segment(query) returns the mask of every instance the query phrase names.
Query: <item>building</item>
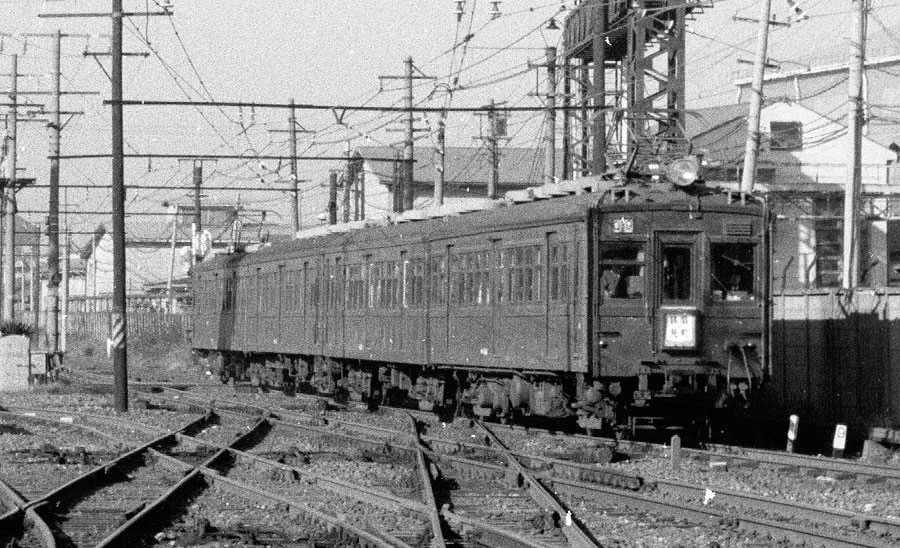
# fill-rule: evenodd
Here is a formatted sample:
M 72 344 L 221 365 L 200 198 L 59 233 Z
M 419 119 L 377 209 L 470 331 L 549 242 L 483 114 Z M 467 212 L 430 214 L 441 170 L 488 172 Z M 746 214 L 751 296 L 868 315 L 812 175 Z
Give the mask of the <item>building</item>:
M 792 99 L 780 98 L 766 101 L 760 114 L 760 130 L 763 136 L 759 153 L 756 182 L 764 187 L 779 186 L 802 188 L 806 185 L 826 184 L 841 185 L 846 181 L 848 156 L 851 149 L 846 124 L 840 119 L 832 119 Z M 702 153 L 708 166 L 706 174 L 707 180 L 719 182 L 738 182 L 741 178 L 747 134 L 748 105 L 743 103 L 694 111 L 686 123 L 686 130 L 695 150 Z M 897 152 L 900 148 L 863 136 L 863 183 L 868 186 L 895 185 L 900 189 L 900 169 Z
M 389 147 L 360 147 L 353 152 L 349 170 L 351 179 L 359 183 L 362 178 L 362 191 L 351 198 L 351 219 L 356 219 L 361 205 L 365 218 L 383 218 L 395 210 L 395 192 L 400 174 L 400 150 Z M 493 175 L 492 155 L 487 147 L 446 147 L 444 165 L 444 204 L 450 207 L 471 202 L 483 201 L 487 196 L 488 185 Z M 544 159 L 543 149 L 529 148 L 501 147 L 499 156 L 497 196 L 501 197 L 506 191 L 523 189 L 542 183 Z M 413 209 L 421 209 L 433 205 L 435 177 L 434 153 L 432 147 L 419 147 L 414 149 L 413 188 Z M 368 161 L 367 158 L 386 158 L 397 157 L 398 162 Z M 354 198 L 359 195 L 365 195 L 364 203 L 357 205 Z M 562 155 L 559 151 L 556 156 L 558 169 L 560 169 Z M 337 204 L 340 210 L 342 200 L 339 195 Z

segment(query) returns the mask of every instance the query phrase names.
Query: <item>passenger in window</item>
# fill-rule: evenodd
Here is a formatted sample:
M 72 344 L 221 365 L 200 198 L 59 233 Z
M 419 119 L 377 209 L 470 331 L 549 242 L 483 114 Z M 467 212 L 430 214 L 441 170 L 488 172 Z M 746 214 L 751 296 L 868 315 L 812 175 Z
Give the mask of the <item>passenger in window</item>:
M 605 298 L 621 298 L 619 288 L 622 281 L 621 270 L 621 266 L 608 266 L 602 271 L 600 281 L 600 287 L 602 294 Z

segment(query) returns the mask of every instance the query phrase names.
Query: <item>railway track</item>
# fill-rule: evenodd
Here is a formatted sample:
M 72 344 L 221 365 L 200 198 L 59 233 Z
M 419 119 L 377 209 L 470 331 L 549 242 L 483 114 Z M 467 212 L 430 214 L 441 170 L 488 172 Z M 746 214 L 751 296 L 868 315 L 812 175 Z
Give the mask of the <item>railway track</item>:
M 456 531 L 470 532 L 459 539 L 473 541 L 475 530 L 483 538 L 490 538 L 490 527 L 478 528 L 463 511 L 454 511 L 444 504 L 450 499 L 445 482 L 453 478 L 457 483 L 455 502 L 472 503 L 473 514 L 482 511 L 478 499 L 490 498 L 495 507 L 500 491 L 486 492 L 490 477 L 501 488 L 508 487 L 510 462 L 516 461 L 529 474 L 590 513 L 617 511 L 590 506 L 592 501 L 604 500 L 623 508 L 630 508 L 709 527 L 727 527 L 773 538 L 819 546 L 891 546 L 900 539 L 900 526 L 893 520 L 783 501 L 736 491 L 715 490 L 716 504 L 706 507 L 698 502 L 704 498 L 706 488 L 698 485 L 645 478 L 613 469 L 529 453 L 516 447 L 516 441 L 535 434 L 533 430 L 491 424 L 490 428 L 498 437 L 482 432 L 470 434 L 467 441 L 441 439 L 439 434 L 414 436 L 391 427 L 376 427 L 377 416 L 355 421 L 336 418 L 327 414 L 279 410 L 271 411 L 278 416 L 269 419 L 276 428 L 303 429 L 315 436 L 351 438 L 375 448 L 389 440 L 397 452 L 413 451 L 422 442 L 422 458 L 433 466 L 426 465 L 422 485 L 426 476 L 434 483 L 434 502 L 431 507 L 444 506 L 438 516 L 456 537 Z M 506 528 L 496 526 L 503 513 L 491 516 L 495 532 L 509 533 L 524 545 L 559 545 L 558 519 L 522 504 L 521 497 L 510 497 L 509 507 L 518 518 Z M 762 452 L 768 466 L 832 469 L 836 460 Z M 686 459 L 730 458 L 746 461 L 759 454 L 755 451 L 715 446 L 706 451 L 683 449 Z M 637 452 L 658 453 L 665 450 L 662 446 L 637 442 L 613 444 L 611 440 L 581 437 L 579 441 L 594 447 L 598 444 Z M 428 503 L 422 506 L 421 498 L 411 506 L 402 502 L 410 497 L 408 493 L 394 492 L 401 507 L 428 516 Z M 848 462 L 859 476 L 876 477 L 882 468 Z M 200 398 L 197 394 L 170 392 L 169 397 Z M 548 523 L 550 535 L 530 535 Z M 522 515 L 532 517 L 532 527 L 522 527 Z M 466 501 L 466 487 L 471 488 L 471 499 Z M 229 402 L 232 407 L 245 407 L 243 403 Z M 434 419 L 422 420 L 434 428 Z M 499 446 L 510 443 L 510 452 Z M 800 522 L 791 526 L 786 519 Z M 423 464 L 417 463 L 421 475 Z

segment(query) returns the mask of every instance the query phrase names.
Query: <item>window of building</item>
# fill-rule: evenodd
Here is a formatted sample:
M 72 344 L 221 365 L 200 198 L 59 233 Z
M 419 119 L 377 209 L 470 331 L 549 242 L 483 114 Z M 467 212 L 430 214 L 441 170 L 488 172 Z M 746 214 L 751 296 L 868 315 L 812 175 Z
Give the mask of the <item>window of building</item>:
M 817 287 L 837 287 L 841 285 L 842 275 L 842 241 L 843 235 L 842 222 L 835 220 L 818 220 L 815 224 L 815 283 Z
M 568 282 L 569 278 L 568 253 L 568 245 L 565 243 L 558 243 L 549 245 L 548 276 L 548 286 L 549 300 L 554 301 L 565 300 L 568 296 Z
M 803 140 L 802 139 L 802 124 L 799 122 L 780 122 L 772 121 L 770 124 L 770 150 L 797 150 L 802 149 Z
M 710 275 L 710 297 L 716 301 L 743 301 L 755 299 L 754 288 L 755 268 L 754 270 L 755 246 L 751 243 L 710 243 L 711 264 Z
M 643 243 L 635 242 L 619 243 L 605 242 L 601 244 L 600 259 L 600 291 L 603 298 L 616 299 L 643 299 L 644 291 L 645 252 Z
M 691 247 L 684 245 L 663 245 L 661 251 L 662 267 L 663 299 L 669 301 L 683 301 L 691 299 Z

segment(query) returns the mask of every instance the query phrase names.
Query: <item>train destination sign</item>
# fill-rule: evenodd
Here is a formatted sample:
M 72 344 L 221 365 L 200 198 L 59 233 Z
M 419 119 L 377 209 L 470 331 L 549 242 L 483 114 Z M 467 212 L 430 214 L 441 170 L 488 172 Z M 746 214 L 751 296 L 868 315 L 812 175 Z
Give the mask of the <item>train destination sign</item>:
M 694 349 L 696 346 L 696 316 L 688 311 L 680 310 L 682 311 L 669 311 L 665 315 L 664 347 L 674 349 Z

